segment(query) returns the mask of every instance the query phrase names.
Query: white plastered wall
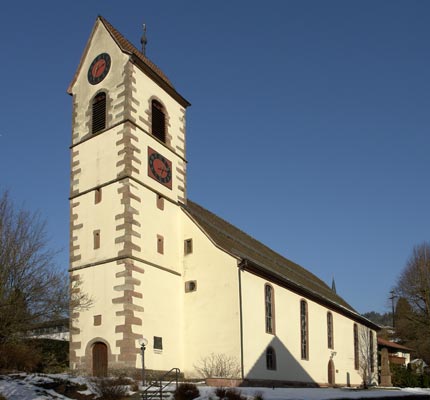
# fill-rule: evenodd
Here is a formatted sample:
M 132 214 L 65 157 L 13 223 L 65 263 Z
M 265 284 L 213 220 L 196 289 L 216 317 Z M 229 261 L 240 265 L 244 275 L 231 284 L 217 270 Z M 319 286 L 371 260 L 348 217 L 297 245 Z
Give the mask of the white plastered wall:
M 115 238 L 118 234 L 116 230 L 117 221 L 115 220 L 115 216 L 124 212 L 124 207 L 118 194 L 119 182 L 102 188 L 102 201 L 95 205 L 95 195 L 94 190 L 80 196 L 76 202 L 78 205 L 74 207 L 74 213 L 79 215 L 78 222 L 82 222 L 82 228 L 73 230 L 73 234 L 77 239 L 76 244 L 79 244 L 79 252 L 81 259 L 72 263 L 73 268 L 81 265 L 85 265 L 99 261 L 109 259 L 116 256 L 122 248 L 122 244 L 115 244 Z M 100 248 L 94 249 L 93 231 L 100 230 Z
M 225 252 L 218 249 L 188 216 L 184 214 L 183 222 L 184 224 L 183 239 L 192 239 L 193 247 L 193 253 L 184 256 L 183 292 L 185 282 L 190 280 L 197 281 L 197 290 L 184 294 L 184 372 L 188 377 L 197 376 L 194 365 L 212 353 L 225 355 L 233 358 L 240 364 L 240 333 L 239 314 L 238 275 L 237 260 Z
M 138 186 L 134 193 L 142 200 L 136 206 L 139 212 L 138 219 L 141 227 L 133 227 L 141 236 L 134 238 L 133 242 L 141 248 L 139 257 L 149 262 L 176 272 L 182 274 L 182 265 L 181 261 L 182 255 L 182 246 L 180 233 L 181 229 L 181 209 L 175 204 L 164 198 L 164 209 L 157 208 L 157 193 L 149 189 L 142 186 Z M 157 250 L 157 235 L 163 236 L 164 242 L 164 250 L 162 255 Z
M 85 357 L 85 350 L 88 343 L 95 338 L 101 338 L 108 343 L 110 350 L 113 355 L 118 355 L 119 349 L 116 345 L 116 341 L 122 339 L 122 333 L 115 333 L 114 327 L 124 323 L 124 317 L 117 317 L 116 312 L 122 310 L 122 305 L 117 305 L 112 303 L 112 299 L 119 296 L 119 293 L 114 290 L 115 286 L 121 284 L 121 280 L 114 275 L 124 268 L 112 262 L 78 270 L 73 273 L 78 274 L 81 282 L 79 288 L 82 293 L 88 295 L 92 301 L 92 305 L 89 309 L 81 311 L 77 321 L 74 321 L 74 325 L 79 326 L 80 333 L 73 336 L 75 342 L 79 342 L 83 345 L 75 352 L 78 357 Z M 94 316 L 101 315 L 102 322 L 100 326 L 94 326 Z
M 349 383 L 357 385 L 362 382 L 360 375 L 354 368 L 354 350 L 353 331 L 354 321 L 309 299 L 263 279 L 248 272 L 241 273 L 242 281 L 244 339 L 244 361 L 245 377 L 252 379 L 285 380 L 323 384 L 328 384 L 328 363 L 332 356 L 335 367 L 335 383 L 344 384 L 348 382 L 347 374 L 349 374 Z M 275 306 L 275 334 L 268 334 L 265 330 L 265 312 L 264 287 L 266 283 L 270 283 L 274 290 Z M 300 311 L 300 302 L 303 298 L 307 302 L 308 312 L 308 346 L 309 356 L 307 360 L 301 360 Z M 277 369 L 272 371 L 266 368 L 265 352 L 268 346 L 272 346 L 276 350 Z M 328 310 L 333 314 L 334 344 L 334 349 L 329 349 L 327 341 L 327 314 Z
M 147 369 L 166 371 L 172 368 L 182 368 L 183 363 L 182 359 L 183 349 L 183 326 L 182 277 L 162 270 L 150 265 L 140 264 L 138 265 L 145 270 L 143 277 L 143 305 L 144 309 L 143 316 L 142 334 L 148 341 L 145 354 L 145 364 Z M 154 336 L 161 337 L 163 348 L 161 351 L 154 348 Z M 141 358 L 139 357 L 136 367 L 141 368 Z

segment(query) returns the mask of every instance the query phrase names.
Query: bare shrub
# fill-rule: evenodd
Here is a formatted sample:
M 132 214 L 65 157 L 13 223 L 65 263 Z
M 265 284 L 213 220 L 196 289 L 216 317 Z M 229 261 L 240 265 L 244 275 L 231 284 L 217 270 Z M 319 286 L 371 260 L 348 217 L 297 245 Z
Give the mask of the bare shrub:
M 194 367 L 198 374 L 205 378 L 225 378 L 234 379 L 240 377 L 240 373 L 241 371 L 239 363 L 235 357 L 229 356 L 225 354 L 219 353 L 220 354 L 211 353 L 210 355 L 203 358 L 199 360 L 199 361 Z
M 23 342 L 14 342 L 6 344 L 0 343 L 0 364 L 1 368 L 7 371 L 18 371 L 33 372 L 37 371 L 43 356 L 38 349 Z
M 200 393 L 196 385 L 191 383 L 181 383 L 177 388 L 174 393 L 173 396 L 175 400 L 192 400 L 200 396 Z
M 215 389 L 215 393 L 218 398 L 223 399 L 225 396 L 225 392 L 226 394 L 227 389 L 222 387 L 219 387 Z
M 256 391 L 254 394 L 254 400 L 264 400 L 263 393 L 262 391 Z
M 100 397 L 105 400 L 119 400 L 126 396 L 128 391 L 128 387 L 122 384 L 124 383 L 122 379 L 121 380 L 109 378 L 96 378 L 92 380 L 92 381 L 96 394 Z
M 236 389 L 232 388 L 227 389 L 225 388 L 218 388 L 215 390 L 215 394 L 222 400 L 245 400 L 245 397 L 241 395 L 240 391 Z

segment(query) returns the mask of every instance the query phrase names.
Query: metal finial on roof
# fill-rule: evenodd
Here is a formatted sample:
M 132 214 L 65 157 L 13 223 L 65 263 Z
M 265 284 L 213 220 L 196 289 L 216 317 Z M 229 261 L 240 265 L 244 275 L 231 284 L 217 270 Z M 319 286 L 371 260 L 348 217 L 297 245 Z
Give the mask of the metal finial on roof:
M 146 31 L 146 24 L 143 24 L 143 34 L 141 38 L 142 51 L 143 55 L 147 56 L 146 55 L 146 46 L 147 42 Z

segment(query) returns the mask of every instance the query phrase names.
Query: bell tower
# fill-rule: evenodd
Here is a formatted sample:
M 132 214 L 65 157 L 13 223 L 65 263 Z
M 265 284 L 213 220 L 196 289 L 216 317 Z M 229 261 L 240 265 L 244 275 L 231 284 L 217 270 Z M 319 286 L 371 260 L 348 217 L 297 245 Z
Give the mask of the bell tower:
M 180 345 L 174 349 L 167 346 L 175 333 L 174 324 L 181 325 L 182 303 L 165 305 L 159 297 L 174 293 L 181 297 L 182 280 L 180 204 L 186 204 L 185 111 L 190 104 L 179 94 L 162 71 L 128 41 L 104 17 L 98 17 L 68 91 L 73 99 L 70 207 L 70 274 L 72 297 L 87 296 L 90 300 L 89 307 L 71 306 L 70 368 L 101 376 L 113 369 L 135 369 L 141 364 L 139 339 L 145 338 L 167 344 L 158 351 L 148 354 L 147 361 L 150 369 L 166 370 L 182 363 L 182 349 Z M 158 321 L 174 314 L 169 329 Z

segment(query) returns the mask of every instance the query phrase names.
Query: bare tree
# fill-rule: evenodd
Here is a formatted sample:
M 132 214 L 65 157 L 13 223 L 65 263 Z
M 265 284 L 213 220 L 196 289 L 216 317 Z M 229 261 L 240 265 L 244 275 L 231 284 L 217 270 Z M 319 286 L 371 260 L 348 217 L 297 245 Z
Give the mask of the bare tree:
M 430 323 L 430 243 L 425 242 L 415 247 L 408 261 L 397 282 L 395 291 L 398 296 L 406 299 L 413 309 L 417 322 L 428 326 Z
M 232 379 L 240 377 L 241 368 L 236 358 L 220 353 L 219 354 L 211 353 L 210 355 L 200 359 L 198 364 L 194 365 L 195 369 L 199 375 L 205 378 L 228 378 Z
M 52 318 L 58 318 L 66 315 L 68 299 L 68 286 L 65 273 L 56 268 L 53 261 L 55 254 L 48 246 L 45 223 L 38 213 L 31 213 L 22 209 L 15 209 L 7 192 L 2 192 L 0 196 L 0 344 L 16 339 L 20 335 L 28 328 L 30 324 Z
M 394 290 L 399 299 L 396 312 L 396 332 L 403 343 L 416 350 L 416 355 L 430 363 L 430 343 L 428 339 L 430 335 L 430 243 L 426 242 L 414 247 L 411 255 L 405 267 L 397 281 L 397 284 Z
M 378 380 L 377 361 L 377 342 L 375 333 L 371 330 L 364 326 L 360 326 L 359 331 L 359 360 L 358 365 L 359 369 L 359 373 L 363 381 L 363 386 L 366 388 L 372 385 L 377 384 Z

